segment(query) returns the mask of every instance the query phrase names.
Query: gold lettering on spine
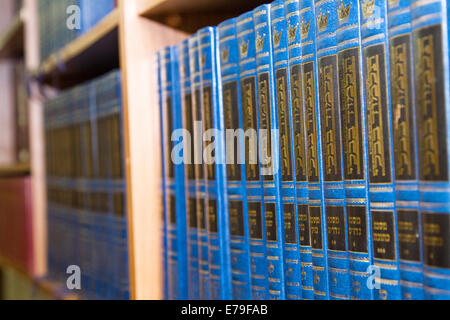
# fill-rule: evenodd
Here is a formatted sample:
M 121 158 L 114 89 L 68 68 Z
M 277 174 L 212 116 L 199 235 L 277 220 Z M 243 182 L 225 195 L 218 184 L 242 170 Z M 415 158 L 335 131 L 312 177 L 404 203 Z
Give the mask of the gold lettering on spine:
M 346 168 L 348 175 L 361 175 L 362 171 L 360 153 L 361 142 L 359 137 L 360 127 L 360 116 L 357 104 L 357 96 L 358 94 L 356 86 L 358 76 L 356 66 L 355 56 L 351 56 L 343 58 L 343 81 L 342 86 L 344 94 L 343 95 L 342 107 L 344 134 L 344 151 L 347 155 Z
M 336 142 L 335 114 L 334 105 L 335 107 L 334 96 L 333 69 L 333 65 L 329 64 L 321 67 L 320 75 L 321 73 L 321 101 L 323 109 L 323 126 L 325 135 L 324 156 L 324 161 L 326 173 L 331 175 L 335 175 L 338 167 L 337 160 Z
M 304 74 L 305 106 L 306 117 L 307 143 L 308 174 L 309 180 L 319 181 L 318 170 L 318 148 L 316 120 L 315 92 L 314 77 L 314 71 L 312 67 L 311 70 L 305 70 Z
M 270 162 L 263 161 L 264 168 L 270 168 L 272 164 L 272 152 L 271 137 L 271 133 L 270 129 L 271 129 L 269 104 L 268 89 L 268 80 L 264 77 L 260 77 L 259 82 L 259 100 L 260 122 L 260 126 L 262 130 L 267 130 L 267 137 L 265 145 L 261 145 L 262 151 L 262 155 L 266 155 L 269 158 Z
M 435 78 L 434 43 L 433 35 L 428 35 L 418 39 L 418 55 L 419 59 L 418 64 L 420 87 L 419 96 L 421 108 L 421 113 L 420 118 L 422 122 L 422 132 L 423 172 L 424 176 L 440 176 L 438 135 L 437 118 L 437 99 L 436 95 Z
M 212 117 L 211 110 L 212 106 L 211 102 L 210 89 L 206 88 L 203 92 L 203 98 L 204 120 L 204 126 L 205 132 L 212 128 Z M 214 169 L 214 165 L 207 165 L 207 174 L 209 179 L 213 179 L 215 174 Z M 210 160 L 212 159 L 207 159 Z
M 250 79 L 250 81 L 243 81 L 244 87 L 243 86 L 244 96 L 243 102 L 244 114 L 244 122 L 245 120 L 244 128 L 247 130 L 251 129 L 256 130 L 256 123 L 254 123 L 255 116 L 254 111 L 253 98 L 255 93 L 253 91 L 253 80 Z M 249 141 L 246 144 L 246 164 L 247 168 L 248 176 L 253 178 L 258 177 L 258 165 L 249 162 L 253 159 L 257 159 L 258 155 L 253 153 L 258 151 L 249 145 Z
M 296 160 L 296 169 L 302 176 L 306 176 L 306 156 L 305 152 L 304 129 L 304 120 L 302 106 L 302 95 L 301 76 L 300 72 L 293 72 L 291 79 L 291 83 L 292 105 L 294 117 L 294 131 L 295 133 L 294 140 Z
M 232 91 L 230 87 L 224 86 L 223 92 L 224 108 L 224 118 L 225 128 L 228 129 L 234 129 L 232 110 L 233 106 L 233 101 L 232 97 L 233 95 Z M 237 165 L 229 165 L 226 170 L 229 170 L 229 175 L 233 177 L 236 176 Z
M 289 150 L 290 147 L 289 142 L 289 127 L 288 125 L 289 117 L 287 105 L 287 101 L 285 100 L 286 94 L 285 90 L 286 88 L 286 81 L 285 77 L 277 77 L 277 91 L 278 99 L 279 117 L 280 117 L 279 121 L 282 128 L 280 126 L 280 143 L 282 166 L 282 176 L 292 176 L 292 167 L 290 163 Z
M 373 171 L 373 176 L 379 176 L 383 177 L 386 176 L 386 169 L 385 164 L 386 150 L 384 150 L 383 119 L 383 108 L 381 100 L 380 78 L 379 55 L 373 55 L 366 58 L 367 74 L 366 84 L 367 88 L 366 90 L 367 94 L 368 128 L 369 151 L 371 156 L 370 159 Z
M 396 170 L 398 170 L 398 175 L 403 176 L 411 176 L 413 172 L 411 157 L 412 157 L 411 144 L 410 145 L 411 134 L 410 130 L 411 126 L 410 119 L 410 105 L 408 87 L 408 68 L 407 57 L 408 51 L 405 43 L 402 43 L 393 47 L 392 52 L 392 59 L 393 63 L 392 70 L 392 80 L 393 88 L 392 93 L 393 101 L 394 133 L 396 156 Z

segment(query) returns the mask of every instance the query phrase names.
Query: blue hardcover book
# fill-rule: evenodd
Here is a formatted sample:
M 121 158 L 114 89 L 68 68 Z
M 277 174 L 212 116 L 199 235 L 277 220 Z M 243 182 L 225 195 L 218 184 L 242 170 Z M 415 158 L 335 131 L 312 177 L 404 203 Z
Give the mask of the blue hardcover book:
M 95 159 L 94 157 L 95 178 L 91 186 L 93 193 L 92 205 L 93 203 L 94 250 L 95 254 L 93 259 L 94 263 L 95 291 L 96 299 L 105 299 L 108 295 L 108 289 L 109 282 L 112 276 L 110 266 L 111 251 L 110 244 L 111 236 L 110 231 L 112 223 L 112 211 L 111 200 L 109 192 L 110 182 L 112 174 L 112 167 L 110 162 L 111 146 L 111 136 L 109 130 L 109 120 L 110 110 L 101 97 L 107 89 L 99 80 L 95 80 L 90 83 L 90 90 L 93 97 L 91 101 L 94 114 L 95 124 L 93 133 L 94 137 Z
M 178 63 L 178 51 L 176 47 L 168 47 L 165 51 L 164 61 L 165 67 L 163 73 L 163 78 L 164 120 L 165 124 L 164 129 L 164 145 L 165 159 L 167 164 L 166 181 L 166 185 L 168 220 L 168 239 L 169 259 L 168 264 L 169 272 L 169 298 L 175 300 L 188 299 L 187 278 L 186 227 L 184 177 L 183 153 L 174 152 L 175 146 L 183 141 L 172 141 L 172 135 L 174 131 L 182 128 L 181 103 L 179 84 Z
M 214 300 L 228 300 L 232 298 L 232 286 L 230 252 L 229 244 L 230 240 L 230 223 L 228 214 L 229 210 L 228 206 L 225 146 L 223 107 L 221 93 L 221 77 L 219 67 L 218 34 L 216 28 L 209 27 L 201 29 L 198 33 L 200 61 L 203 121 L 205 133 L 205 176 L 207 180 L 207 191 L 206 206 L 207 210 L 206 221 L 209 245 L 210 279 L 210 298 Z
M 57 219 L 55 198 L 56 194 L 55 186 L 51 182 L 52 178 L 55 174 L 55 163 L 54 158 L 57 148 L 56 131 L 57 133 L 56 120 L 55 116 L 57 105 L 57 98 L 53 99 L 50 99 L 45 102 L 45 114 L 46 140 L 46 147 L 47 181 L 48 223 L 48 256 L 49 274 L 56 275 L 58 271 L 57 264 L 58 266 L 58 256 L 57 252 L 58 250 Z
M 259 116 L 258 99 L 255 30 L 253 16 L 253 12 L 247 12 L 236 18 L 236 31 L 239 50 L 240 92 L 242 119 L 244 135 L 245 179 L 247 202 L 247 209 L 243 213 L 245 239 L 249 244 L 249 253 L 246 258 L 250 257 L 249 265 L 251 278 L 248 283 L 251 287 L 251 296 L 256 300 L 268 300 L 268 274 L 266 252 L 265 237 L 263 230 L 265 225 L 264 220 L 263 192 L 259 158 Z M 248 267 L 243 264 L 242 267 Z
M 200 65 L 199 42 L 197 33 L 189 38 L 189 52 L 191 79 L 192 103 L 194 122 L 194 154 L 197 208 L 198 246 L 199 268 L 199 299 L 206 300 L 210 298 L 210 285 L 208 236 L 206 228 L 206 206 L 205 199 L 206 195 L 205 170 L 203 160 L 203 116 Z
M 194 126 L 192 102 L 191 79 L 189 49 L 189 40 L 185 40 L 179 46 L 180 72 L 183 124 L 184 134 L 189 135 L 184 138 L 184 155 L 186 186 L 186 212 L 188 239 L 187 238 L 188 254 L 188 277 L 189 299 L 194 300 L 199 299 L 199 267 L 198 246 L 197 207 L 196 188 L 195 175 L 194 152 Z
M 312 264 L 312 252 L 310 238 L 310 231 L 308 210 L 309 194 L 307 172 L 306 143 L 305 118 L 303 94 L 302 63 L 301 34 L 300 11 L 300 1 L 296 0 L 286 0 L 285 2 L 288 27 L 288 43 L 290 75 L 291 104 L 292 108 L 292 119 L 294 139 L 296 178 L 297 206 L 298 222 L 298 241 L 301 265 L 301 280 L 302 298 L 306 300 L 310 300 L 314 299 Z
M 338 47 L 339 94 L 341 106 L 341 121 L 343 160 L 343 172 L 345 184 L 345 193 L 347 220 L 347 237 L 349 256 L 349 268 L 351 293 L 351 299 L 364 300 L 373 300 L 373 290 L 368 288 L 367 283 L 370 274 L 367 269 L 372 265 L 372 259 L 370 219 L 368 200 L 368 163 L 366 138 L 365 105 L 362 74 L 363 70 L 361 41 L 359 27 L 360 13 L 358 0 L 350 0 L 346 1 L 336 0 L 338 19 L 337 35 Z
M 232 284 L 232 295 L 233 299 L 251 299 L 250 278 L 250 272 L 248 252 L 248 243 L 243 240 L 245 232 L 244 225 L 244 216 L 243 212 L 247 210 L 246 193 L 246 175 L 244 157 L 245 153 L 243 131 L 243 121 L 241 103 L 241 87 L 239 81 L 239 47 L 236 32 L 236 19 L 233 18 L 222 23 L 218 26 L 221 75 L 221 81 L 224 115 L 224 127 L 229 133 L 233 134 L 233 146 L 227 145 L 225 150 L 227 166 L 227 189 L 230 225 L 230 249 Z
M 112 299 L 129 299 L 128 253 L 126 202 L 126 184 L 124 174 L 123 127 L 123 111 L 121 87 L 121 74 L 119 70 L 114 70 L 109 73 L 96 80 L 97 84 L 97 104 L 107 112 L 107 117 L 108 121 L 106 134 L 110 136 L 109 161 L 110 171 L 108 184 L 109 202 L 110 209 L 108 220 L 109 247 L 111 248 L 111 254 L 108 258 L 108 262 L 114 264 L 110 267 L 108 279 L 108 297 Z
M 375 270 L 375 299 L 401 299 L 401 295 L 397 229 L 396 224 L 397 218 L 396 203 L 392 130 L 392 120 L 390 94 L 390 68 L 387 26 L 387 0 L 365 0 L 361 5 L 361 19 L 360 23 L 363 51 L 363 59 L 365 86 L 367 137 L 369 168 L 369 190 L 372 236 L 373 255 Z
M 161 173 L 162 205 L 162 215 L 161 219 L 162 229 L 162 242 L 163 248 L 162 257 L 163 279 L 163 300 L 169 300 L 168 275 L 168 246 L 167 227 L 167 223 L 166 216 L 167 218 L 166 195 L 166 182 L 165 180 L 167 167 L 166 166 L 165 156 L 164 152 L 161 152 Z M 156 57 L 158 65 L 158 89 L 160 120 L 161 148 L 162 151 L 164 147 L 164 130 L 163 111 L 162 88 L 162 69 L 164 66 L 162 61 L 164 54 L 163 50 L 157 52 Z
M 411 5 L 414 50 L 414 69 L 416 101 L 416 116 L 418 136 L 418 155 L 420 187 L 420 202 L 424 271 L 425 298 L 430 299 L 450 299 L 450 217 L 449 213 L 450 195 L 448 148 L 448 137 L 450 122 L 447 117 L 450 109 L 450 87 L 448 18 L 450 7 L 447 1 L 419 1 L 414 0 Z
M 114 10 L 115 6 L 115 0 L 98 0 L 94 1 L 90 0 L 77 0 L 79 8 L 80 6 L 82 17 L 82 33 L 86 32 L 93 28 L 99 22 L 109 13 Z
M 115 277 L 119 279 L 112 282 L 119 284 L 115 289 L 114 294 L 115 299 L 129 300 L 131 295 L 130 290 L 129 263 L 128 236 L 127 194 L 127 189 L 125 171 L 124 121 L 122 91 L 122 78 L 119 70 L 113 72 L 112 76 L 115 81 L 112 82 L 115 88 L 116 94 L 111 103 L 114 109 L 114 117 L 112 123 L 112 132 L 114 144 L 113 153 L 113 197 L 112 195 L 114 217 L 113 222 L 114 243 L 116 252 L 116 262 L 118 265 L 114 271 Z
M 98 235 L 96 223 L 98 219 L 98 213 L 97 213 L 99 205 L 98 197 L 98 193 L 95 189 L 99 179 L 99 160 L 98 137 L 98 127 L 96 109 L 95 94 L 90 81 L 87 85 L 86 91 L 89 101 L 89 113 L 91 128 L 91 146 L 92 162 L 91 160 L 92 174 L 90 180 L 87 185 L 89 190 L 87 207 L 90 212 L 89 226 L 92 255 L 91 267 L 90 271 L 92 279 L 88 299 L 96 299 L 97 277 L 97 272 L 98 258 L 96 254 L 98 244 L 96 240 Z
M 110 161 L 111 157 L 112 141 L 109 128 L 111 111 L 107 96 L 109 92 L 108 84 L 102 81 L 102 79 L 95 79 L 91 84 L 91 89 L 95 97 L 95 108 L 97 124 L 97 144 L 99 157 L 98 162 L 99 179 L 95 182 L 95 187 L 98 192 L 99 200 L 96 218 L 96 227 L 99 252 L 96 253 L 97 263 L 97 296 L 102 299 L 107 297 L 109 293 L 109 285 L 112 277 L 111 264 L 114 263 L 111 258 L 116 254 L 111 246 L 112 241 L 110 232 L 112 224 L 112 210 L 110 194 L 110 183 L 112 176 L 112 165 Z M 109 254 L 103 253 L 105 250 Z
M 82 191 L 82 203 L 80 203 L 80 234 L 79 238 L 80 248 L 80 267 L 82 271 L 82 296 L 86 298 L 91 284 L 91 269 L 92 253 L 91 246 L 89 200 L 88 194 L 89 190 L 89 183 L 92 178 L 92 163 L 91 134 L 90 111 L 89 86 L 85 84 L 79 86 L 76 90 L 77 104 L 79 105 L 80 119 L 80 133 L 81 151 Z
M 278 0 L 271 4 L 272 35 L 274 63 L 274 70 L 278 116 L 279 139 L 281 174 L 282 181 L 281 188 L 284 235 L 284 269 L 286 298 L 296 300 L 301 299 L 301 274 L 300 253 L 297 238 L 298 231 L 297 212 L 296 175 L 294 156 L 295 152 L 294 147 L 294 138 L 292 128 L 292 109 L 290 105 L 290 88 L 288 40 L 285 8 L 284 1 Z
M 420 196 L 418 179 L 417 146 L 415 119 L 414 88 L 412 40 L 412 30 L 411 1 L 407 0 L 388 1 L 388 18 L 389 34 L 391 90 L 391 104 L 393 120 L 394 158 L 396 189 L 397 219 L 402 297 L 405 299 L 424 300 L 423 278 L 423 268 L 421 248 L 421 233 L 419 209 L 420 205 Z
M 317 40 L 316 44 L 319 76 L 319 87 L 321 130 L 322 150 L 324 178 L 324 188 L 326 207 L 326 214 L 329 282 L 330 298 L 335 299 L 346 300 L 350 298 L 349 267 L 347 244 L 345 193 L 343 172 L 341 128 L 340 116 L 341 108 L 340 104 L 337 49 L 338 42 L 337 37 L 338 14 L 335 0 L 315 1 L 315 10 L 317 25 L 316 36 Z
M 260 147 L 263 181 L 264 215 L 268 277 L 269 298 L 273 300 L 284 300 L 286 296 L 285 286 L 283 245 L 284 233 L 281 200 L 281 184 L 280 159 L 279 141 L 278 130 L 278 115 L 274 77 L 273 58 L 273 52 L 270 5 L 262 5 L 253 10 L 254 19 L 258 89 L 260 136 Z
M 318 66 L 316 52 L 316 18 L 314 4 L 312 0 L 304 0 L 301 5 L 301 28 L 302 50 L 303 66 L 302 64 L 303 86 L 303 92 L 305 119 L 305 126 L 307 141 L 307 162 L 309 197 L 309 215 L 312 253 L 314 298 L 318 300 L 325 299 L 329 299 L 328 264 L 326 245 L 328 243 L 327 238 L 325 203 L 323 186 L 324 178 L 322 152 L 322 142 L 319 136 L 321 131 L 321 123 L 320 112 Z

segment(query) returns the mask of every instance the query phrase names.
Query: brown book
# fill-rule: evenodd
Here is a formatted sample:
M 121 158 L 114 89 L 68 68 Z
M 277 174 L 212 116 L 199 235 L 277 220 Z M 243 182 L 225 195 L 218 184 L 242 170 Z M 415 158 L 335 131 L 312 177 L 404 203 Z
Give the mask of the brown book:
M 14 65 L 10 62 L 0 62 L 0 95 L 1 99 L 0 110 L 0 126 L 1 130 L 0 139 L 0 166 L 5 166 L 14 164 L 16 160 L 15 131 L 15 113 L 14 82 Z
M 30 161 L 29 142 L 29 112 L 28 107 L 25 69 L 23 62 L 17 62 L 14 66 L 15 88 L 15 136 L 16 160 L 20 163 L 27 163 Z

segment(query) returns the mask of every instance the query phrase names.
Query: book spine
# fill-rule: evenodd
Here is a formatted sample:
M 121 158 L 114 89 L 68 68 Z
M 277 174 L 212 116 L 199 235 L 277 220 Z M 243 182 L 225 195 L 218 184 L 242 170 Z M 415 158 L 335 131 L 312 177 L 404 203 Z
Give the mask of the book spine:
M 199 265 L 198 248 L 197 205 L 195 176 L 194 151 L 194 127 L 192 101 L 191 80 L 189 49 L 189 40 L 185 40 L 180 45 L 180 80 L 181 84 L 182 110 L 184 135 L 184 157 L 186 185 L 186 209 L 187 229 L 188 237 L 187 241 L 188 253 L 188 277 L 189 299 L 194 300 L 199 299 Z
M 262 180 L 259 162 L 259 146 L 258 139 L 259 135 L 258 106 L 258 97 L 257 82 L 255 34 L 253 16 L 253 12 L 248 12 L 236 18 L 236 24 L 237 40 L 239 47 L 239 60 L 241 97 L 241 105 L 244 135 L 246 140 L 244 153 L 245 159 L 246 192 L 247 198 L 247 210 L 244 214 L 244 224 L 246 236 L 249 240 L 250 259 L 249 263 L 251 268 L 251 292 L 254 299 L 260 299 L 264 300 L 268 298 L 268 278 L 266 252 L 265 237 L 262 231 L 264 227 L 263 219 L 264 215 Z
M 90 212 L 88 220 L 90 248 L 92 261 L 88 266 L 89 267 L 88 272 L 90 277 L 90 281 L 88 289 L 88 298 L 95 299 L 96 260 L 96 256 L 94 253 L 96 250 L 95 233 L 96 235 L 95 220 L 97 205 L 97 197 L 94 189 L 95 181 L 99 177 L 98 168 L 99 154 L 98 150 L 97 131 L 97 118 L 95 98 L 95 93 L 90 82 L 85 88 L 89 103 L 90 133 L 90 140 L 91 159 L 90 164 L 92 172 L 88 184 L 87 182 L 88 198 L 86 206 L 88 211 Z
M 274 80 L 273 53 L 270 5 L 263 5 L 256 8 L 253 12 L 255 28 L 255 38 L 257 71 L 258 89 L 260 130 L 266 130 L 266 137 L 264 142 L 262 131 L 260 143 L 262 158 L 264 162 L 263 188 L 264 202 L 266 247 L 268 275 L 269 298 L 273 300 L 284 300 L 286 296 L 285 292 L 283 243 L 284 235 L 281 200 L 281 179 L 279 153 L 279 138 L 277 134 L 278 128 L 278 117 L 275 86 Z
M 179 122 L 181 114 L 181 110 L 177 110 L 179 107 L 179 90 L 177 82 L 177 70 L 178 66 L 176 60 L 177 53 L 173 47 L 167 47 L 164 53 L 163 89 L 164 109 L 164 152 L 167 165 L 166 179 L 167 208 L 168 230 L 169 244 L 168 242 L 169 256 L 168 266 L 169 270 L 169 299 L 187 299 L 186 279 L 184 279 L 186 266 L 183 255 L 185 241 L 186 230 L 179 227 L 185 222 L 186 218 L 184 215 L 184 198 L 183 191 L 177 192 L 177 188 L 184 188 L 184 181 L 178 180 L 185 174 L 180 169 L 180 165 L 175 165 L 171 155 L 174 148 L 172 141 L 172 133 L 182 125 Z
M 161 154 L 161 172 L 162 206 L 162 215 L 161 219 L 162 227 L 162 238 L 163 250 L 162 257 L 163 279 L 163 299 L 168 301 L 169 297 L 169 292 L 168 255 L 168 242 L 167 225 L 166 188 L 166 178 L 167 164 L 165 159 L 164 148 L 164 124 L 165 126 L 164 117 L 164 106 L 162 96 L 162 77 L 163 59 L 164 53 L 162 50 L 157 52 L 158 74 L 158 90 L 159 102 L 160 122 Z
M 349 256 L 349 269 L 351 293 L 351 299 L 362 300 L 373 300 L 373 291 L 366 286 L 369 275 L 367 271 L 372 262 L 370 218 L 368 200 L 368 163 L 366 138 L 365 105 L 362 73 L 363 69 L 362 60 L 362 51 L 359 27 L 360 16 L 359 1 L 355 0 L 344 1 L 336 0 L 339 23 L 337 29 L 338 50 L 339 94 L 341 106 L 341 121 L 343 160 L 343 172 L 345 183 L 345 195 L 347 215 L 347 237 Z
M 93 170 L 94 174 L 89 187 L 90 191 L 90 200 L 91 204 L 90 208 L 91 212 L 91 231 L 92 251 L 98 253 L 102 242 L 102 233 L 100 220 L 103 215 L 99 213 L 102 208 L 100 187 L 101 181 L 104 175 L 100 168 L 106 169 L 106 165 L 102 167 L 101 165 L 104 158 L 104 146 L 99 139 L 102 133 L 102 128 L 100 125 L 101 116 L 99 115 L 96 100 L 96 91 L 91 81 L 88 87 L 91 107 L 90 108 L 92 127 L 92 139 L 93 143 L 92 147 L 93 151 Z M 102 257 L 98 254 L 94 254 L 92 257 L 92 273 L 91 294 L 93 299 L 99 299 L 99 293 L 101 285 L 99 280 L 99 276 Z M 68 152 L 66 149 L 64 153 Z
M 282 183 L 281 187 L 284 237 L 283 241 L 284 249 L 284 267 L 286 298 L 295 300 L 301 299 L 300 272 L 300 258 L 297 239 L 297 201 L 296 186 L 295 165 L 293 156 L 295 153 L 293 141 L 294 141 L 292 126 L 292 109 L 290 106 L 290 82 L 288 58 L 289 60 L 287 28 L 285 9 L 284 1 L 278 0 L 271 5 L 272 35 L 274 63 L 274 69 L 276 92 L 276 97 L 278 112 L 278 123 L 280 139 L 280 156 Z
M 305 214 L 307 216 L 309 196 L 306 163 L 306 141 L 302 94 L 303 88 L 301 66 L 302 60 L 300 34 L 299 30 L 300 14 L 300 3 L 296 0 L 285 0 L 285 4 L 287 28 L 287 39 L 289 63 L 290 96 L 291 108 L 292 112 L 291 119 L 293 135 L 295 178 L 296 183 L 297 213 L 297 217 L 290 217 L 291 221 L 289 230 L 287 220 L 289 216 L 285 214 L 285 233 L 290 233 L 290 237 L 286 237 L 286 243 L 290 243 L 297 253 L 298 263 L 293 284 L 301 290 L 300 298 L 309 299 L 313 299 L 313 290 L 307 290 L 313 288 L 304 287 L 302 279 L 304 267 L 309 268 L 312 272 L 312 259 L 310 262 L 301 260 L 302 255 L 312 253 L 308 248 L 306 252 L 302 252 L 301 242 L 305 242 L 306 221 Z M 307 296 L 303 298 L 303 290 Z
M 424 289 L 423 268 L 421 248 L 422 231 L 420 225 L 419 209 L 420 205 L 420 196 L 418 178 L 416 127 L 415 122 L 415 111 L 413 79 L 412 29 L 411 2 L 408 0 L 388 1 L 388 22 L 390 57 L 391 95 L 392 120 L 394 148 L 394 159 L 396 190 L 398 240 L 399 244 L 400 271 L 402 294 L 403 299 L 424 300 Z
M 203 161 L 203 137 L 204 129 L 202 124 L 203 120 L 202 93 L 200 67 L 200 59 L 198 34 L 196 34 L 189 39 L 189 48 L 192 95 L 192 103 L 194 122 L 194 150 L 195 172 L 197 208 L 198 245 L 199 267 L 199 293 L 201 301 L 209 299 L 210 295 L 209 264 L 208 236 L 206 228 L 206 206 L 205 199 L 206 195 L 205 172 L 205 165 Z
M 398 237 L 396 227 L 397 216 L 393 160 L 392 117 L 390 105 L 390 66 L 388 47 L 387 18 L 387 0 L 365 0 L 361 5 L 361 19 L 360 24 L 362 40 L 365 87 L 367 134 L 369 161 L 369 193 L 371 217 L 372 241 L 375 271 L 375 299 L 401 299 L 400 276 L 398 254 Z
M 229 230 L 227 194 L 226 164 L 224 160 L 225 148 L 225 142 L 223 134 L 224 125 L 223 116 L 223 108 L 221 96 L 221 86 L 217 45 L 217 30 L 211 26 L 198 31 L 200 63 L 203 115 L 205 138 L 205 174 L 207 181 L 207 211 L 206 224 L 208 232 L 210 271 L 210 287 L 211 299 L 215 300 L 222 299 L 228 300 L 232 298 L 231 281 L 230 254 L 228 245 L 229 241 Z M 210 151 L 213 146 L 214 152 Z
M 176 214 L 175 221 L 177 232 L 178 267 L 178 271 L 179 290 L 177 299 L 182 300 L 188 298 L 187 275 L 187 250 L 186 246 L 187 240 L 186 229 L 185 177 L 183 161 L 177 161 L 174 168 L 175 178 L 175 184 L 174 188 L 175 194 Z M 175 161 L 175 157 L 182 157 L 182 154 L 176 154 L 176 147 L 183 144 L 183 140 L 180 136 L 178 141 L 174 133 L 182 128 L 182 115 L 181 106 L 180 83 L 178 58 L 179 54 L 177 47 L 171 47 L 171 76 L 170 80 L 172 87 L 172 101 L 170 113 L 172 124 L 173 132 L 171 133 L 172 137 L 172 151 L 170 155 L 171 162 Z
M 423 237 L 422 236 L 424 271 L 425 299 L 450 299 L 450 221 L 449 206 L 450 200 L 449 164 L 448 157 L 450 122 L 447 117 L 449 113 L 450 103 L 449 38 L 448 24 L 449 6 L 447 1 L 420 1 L 414 0 L 411 5 L 412 13 L 415 88 L 416 98 L 416 119 L 417 123 L 419 176 L 420 182 L 420 206 Z
M 316 29 L 315 8 L 312 0 L 304 0 L 301 5 L 301 28 L 302 50 L 303 63 L 302 67 L 303 81 L 303 90 L 305 117 L 305 127 L 307 139 L 307 162 L 309 197 L 309 214 L 312 252 L 314 297 L 318 300 L 325 299 L 329 299 L 328 266 L 327 255 L 327 251 L 324 246 L 327 242 L 325 203 L 323 185 L 324 178 L 322 152 L 322 144 L 319 134 L 321 130 L 319 91 L 318 84 L 319 84 L 317 59 L 316 52 Z
M 115 283 L 114 298 L 128 300 L 130 296 L 129 263 L 128 238 L 127 201 L 127 188 L 125 176 L 124 137 L 124 114 L 122 94 L 122 78 L 120 70 L 114 70 L 111 74 L 114 81 L 115 89 L 115 96 L 111 103 L 115 106 L 115 113 L 112 124 L 111 132 L 114 141 L 112 154 L 113 158 L 113 192 L 112 196 L 113 214 L 113 226 L 114 242 L 117 250 L 116 257 L 117 268 L 114 271 L 112 283 Z
M 97 299 L 101 299 L 105 296 L 107 279 L 110 274 L 106 259 L 105 250 L 109 253 L 108 242 L 108 235 L 107 231 L 108 227 L 109 209 L 108 193 L 107 189 L 110 176 L 109 153 L 110 155 L 110 138 L 108 134 L 108 111 L 100 98 L 104 93 L 106 89 L 95 81 L 90 83 L 95 99 L 95 104 L 94 106 L 96 114 L 97 128 L 98 164 L 98 170 L 99 174 L 98 178 L 95 182 L 94 187 L 97 193 L 97 206 L 94 217 L 95 229 L 95 236 L 97 253 L 95 257 L 96 261 L 95 276 L 96 281 L 95 292 Z M 72 97 L 67 97 L 69 102 Z M 69 153 L 71 148 L 69 147 Z
M 247 204 L 243 202 L 246 198 L 245 169 L 245 164 L 240 156 L 244 154 L 244 141 L 242 135 L 241 92 L 241 88 L 239 82 L 239 50 L 236 32 L 236 19 L 231 19 L 224 22 L 218 26 L 219 38 L 219 48 L 220 57 L 222 94 L 224 113 L 224 130 L 231 130 L 235 138 L 232 146 L 227 143 L 226 147 L 227 165 L 227 185 L 228 203 L 230 210 L 230 230 L 231 252 L 232 292 L 233 299 L 243 294 L 242 286 L 244 284 L 248 299 L 249 285 L 249 274 L 241 271 L 246 264 L 241 262 L 245 256 L 243 254 L 245 245 L 241 240 L 243 236 L 241 230 L 243 231 L 243 213 L 235 211 L 245 208 Z M 248 266 L 243 270 L 249 270 Z
M 338 14 L 335 0 L 315 1 L 315 15 L 317 23 L 316 42 L 318 64 L 321 129 L 322 150 L 324 177 L 324 188 L 326 207 L 326 213 L 329 283 L 330 299 L 346 300 L 350 298 L 349 265 L 346 234 L 347 234 L 345 195 L 343 172 L 340 107 L 337 48 L 337 34 Z
M 291 103 L 292 109 L 292 122 L 293 126 L 296 176 L 296 183 L 298 223 L 298 236 L 297 241 L 299 246 L 297 250 L 300 252 L 301 269 L 301 281 L 302 297 L 305 301 L 314 299 L 312 264 L 312 252 L 310 238 L 310 231 L 308 209 L 309 195 L 307 173 L 306 143 L 305 119 L 303 93 L 303 84 L 300 21 L 300 1 L 296 0 L 286 0 L 285 2 L 288 27 L 288 44 L 290 76 Z

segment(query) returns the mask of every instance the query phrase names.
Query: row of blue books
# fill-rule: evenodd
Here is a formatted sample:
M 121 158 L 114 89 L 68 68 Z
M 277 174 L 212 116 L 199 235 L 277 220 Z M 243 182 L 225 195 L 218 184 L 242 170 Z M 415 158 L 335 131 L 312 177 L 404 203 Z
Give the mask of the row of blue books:
M 49 56 L 92 28 L 104 17 L 116 7 L 116 0 L 39 0 L 39 25 L 41 60 L 45 60 Z
M 177 46 L 168 47 L 158 53 L 163 175 L 165 297 L 170 299 L 450 299 L 450 192 L 448 148 L 450 101 L 448 5 L 447 0 L 277 0 L 213 27 L 204 28 Z
M 81 271 L 81 296 L 88 299 L 129 299 L 128 249 L 126 207 L 126 188 L 124 174 L 121 78 L 120 71 L 115 70 L 99 78 L 62 92 L 56 98 L 45 101 L 45 110 L 48 210 L 48 254 L 49 276 L 64 283 L 76 269 Z

